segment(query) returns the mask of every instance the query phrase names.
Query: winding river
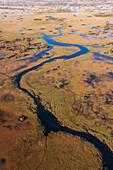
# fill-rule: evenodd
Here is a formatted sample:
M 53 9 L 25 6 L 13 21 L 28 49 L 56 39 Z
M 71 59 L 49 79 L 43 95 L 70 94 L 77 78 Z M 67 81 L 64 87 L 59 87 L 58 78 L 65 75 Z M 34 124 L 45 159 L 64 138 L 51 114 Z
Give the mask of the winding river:
M 51 131 L 56 132 L 60 131 L 77 136 L 84 138 L 87 141 L 91 143 L 101 152 L 103 159 L 103 169 L 106 169 L 113 170 L 113 154 L 109 147 L 103 142 L 94 136 L 89 133 L 88 131 L 86 132 L 81 132 L 71 129 L 67 127 L 62 126 L 61 124 L 53 114 L 47 110 L 46 111 L 44 107 L 41 103 L 40 97 L 36 97 L 35 94 L 30 93 L 28 90 L 22 87 L 21 86 L 21 79 L 25 74 L 38 68 L 43 66 L 44 64 L 49 63 L 56 60 L 61 59 L 67 60 L 73 58 L 78 57 L 82 55 L 86 54 L 90 51 L 87 48 L 81 45 L 75 44 L 63 43 L 55 41 L 53 38 L 54 37 L 62 36 L 63 35 L 61 31 L 63 27 L 60 27 L 59 30 L 59 35 L 47 35 L 43 33 L 43 39 L 49 44 L 47 45 L 51 45 L 49 49 L 43 51 L 45 51 L 46 52 L 50 50 L 51 50 L 52 46 L 58 46 L 73 47 L 71 46 L 77 47 L 80 49 L 79 51 L 71 55 L 66 55 L 53 58 L 47 60 L 42 62 L 42 63 L 30 68 L 23 71 L 18 74 L 15 78 L 15 82 L 20 90 L 29 95 L 34 101 L 37 107 L 37 116 L 40 120 L 43 127 L 44 125 L 44 135 L 47 136 Z

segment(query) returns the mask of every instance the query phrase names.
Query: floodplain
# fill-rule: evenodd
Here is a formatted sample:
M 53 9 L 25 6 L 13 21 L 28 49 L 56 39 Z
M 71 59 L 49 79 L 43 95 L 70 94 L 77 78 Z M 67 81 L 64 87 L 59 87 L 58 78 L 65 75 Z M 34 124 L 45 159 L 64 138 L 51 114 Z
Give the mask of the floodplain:
M 44 169 L 74 169 L 88 170 L 99 169 L 113 169 L 112 153 L 113 151 L 113 9 L 100 11 L 93 8 L 85 8 L 81 10 L 68 12 L 52 12 L 36 10 L 10 10 L 0 9 L 0 135 L 0 169 L 8 170 L 13 169 Z

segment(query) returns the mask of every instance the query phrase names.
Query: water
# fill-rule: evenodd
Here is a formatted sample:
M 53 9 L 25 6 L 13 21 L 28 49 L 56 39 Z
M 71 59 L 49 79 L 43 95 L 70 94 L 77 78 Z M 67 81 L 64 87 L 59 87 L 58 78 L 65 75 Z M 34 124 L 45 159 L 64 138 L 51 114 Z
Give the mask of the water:
M 5 52 L 0 51 L 0 60 L 3 60 L 5 57 L 6 56 L 10 54 L 11 53 Z
M 25 31 L 27 31 L 27 29 L 22 29 L 24 30 L 14 31 L 15 32 L 20 34 L 20 35 Z
M 86 54 L 90 51 L 87 48 L 81 45 L 76 44 L 64 43 L 58 42 L 52 39 L 52 37 L 56 37 L 53 35 L 47 35 L 43 33 L 43 39 L 50 45 L 54 46 L 58 46 L 73 47 L 71 46 L 79 47 L 80 51 L 75 53 L 71 55 L 66 56 L 66 55 L 49 59 L 37 65 L 27 69 L 19 73 L 15 78 L 15 83 L 17 84 L 19 89 L 21 90 L 34 100 L 35 103 L 37 107 L 38 113 L 37 111 L 37 116 L 40 120 L 45 129 L 44 132 L 45 136 L 49 136 L 48 135 L 51 131 L 56 132 L 61 131 L 65 133 L 72 134 L 73 136 L 77 136 L 82 137 L 87 141 L 91 142 L 101 153 L 103 158 L 103 168 L 104 170 L 106 166 L 109 170 L 112 170 L 113 168 L 113 156 L 112 152 L 108 146 L 104 143 L 99 140 L 99 139 L 92 135 L 87 131 L 88 132 L 81 132 L 74 130 L 71 129 L 67 127 L 62 126 L 55 116 L 50 112 L 47 109 L 46 111 L 44 107 L 41 103 L 39 95 L 36 99 L 35 94 L 31 94 L 28 90 L 22 87 L 21 86 L 20 82 L 22 77 L 29 72 L 37 69 L 38 68 L 42 67 L 44 64 L 49 63 L 56 60 L 61 59 L 67 60 L 73 58 L 78 57 L 84 54 Z M 61 31 L 63 27 L 60 27 L 59 30 L 59 35 L 57 36 L 61 36 L 63 35 Z M 51 50 L 52 47 L 50 47 L 50 48 L 46 50 L 46 52 L 47 54 L 47 51 Z M 45 52 L 45 50 L 44 51 L 41 53 Z M 98 55 L 96 54 L 95 54 L 96 56 Z
M 90 37 L 92 39 L 98 39 L 103 40 L 103 37 L 93 36 L 95 35 L 91 36 L 87 34 L 89 33 L 83 33 L 85 34 L 80 34 L 78 35 L 84 38 L 84 39 L 88 39 L 89 41 Z
M 92 24 L 85 24 L 85 26 L 92 27 L 94 25 Z
M 85 34 L 80 34 L 78 35 L 84 38 L 84 39 L 88 39 L 89 41 L 89 37 L 87 33 L 83 33 Z
M 27 11 L 19 10 L 7 9 L 0 9 L 0 13 L 4 13 L 2 12 L 7 13 L 13 13 L 22 14 L 26 15 L 27 13 Z
M 94 16 L 90 16 L 80 15 L 76 15 L 84 18 L 92 18 Z
M 110 34 L 107 36 L 112 37 L 113 37 L 113 34 Z
M 14 12 L 13 13 L 23 14 L 27 14 L 29 11 L 41 10 L 40 9 L 47 11 L 52 10 L 59 10 L 57 9 L 65 10 L 69 10 L 73 12 L 77 11 L 76 12 L 84 11 L 88 9 L 92 9 L 93 7 L 93 11 L 98 12 L 104 10 L 108 11 L 112 11 L 113 9 L 113 7 L 111 6 L 100 6 L 102 5 L 96 7 L 88 6 L 90 7 L 85 6 L 87 7 L 71 7 L 67 6 L 53 7 L 55 6 L 51 7 L 46 7 L 48 8 L 41 6 L 29 7 L 21 6 L 17 6 L 13 7 L 15 6 L 5 7 L 4 5 L 4 9 L 0 9 L 0 12 L 4 12 L 5 11 L 10 13 Z M 86 18 L 87 18 L 87 16 L 81 15 L 81 17 Z M 17 9 L 19 10 L 16 10 Z
M 111 30 L 108 30 L 104 32 L 108 33 L 111 33 L 113 31 Z
M 104 21 L 108 21 L 109 23 L 113 23 L 113 18 L 112 20 L 110 19 L 103 19 Z

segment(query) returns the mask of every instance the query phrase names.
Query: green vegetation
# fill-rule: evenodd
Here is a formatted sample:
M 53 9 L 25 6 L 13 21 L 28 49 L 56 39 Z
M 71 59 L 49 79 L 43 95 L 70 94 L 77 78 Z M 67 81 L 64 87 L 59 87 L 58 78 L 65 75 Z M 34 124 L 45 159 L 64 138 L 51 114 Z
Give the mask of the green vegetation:
M 112 60 L 113 56 L 113 46 L 112 37 L 108 37 L 108 32 L 113 30 L 113 24 L 103 21 L 103 18 L 95 21 L 95 18 L 89 16 L 89 12 L 80 12 L 80 14 L 85 14 L 88 18 L 83 18 L 74 12 L 70 15 L 65 12 L 63 18 L 61 17 L 61 13 L 51 13 L 46 11 L 46 13 L 41 13 L 37 11 L 33 11 L 25 15 L 21 14 L 8 13 L 7 15 L 1 23 L 0 34 L 0 133 L 2 137 L 0 140 L 1 145 L 0 150 L 0 169 L 18 169 L 18 167 L 21 169 L 76 169 L 102 169 L 102 155 L 91 143 L 82 138 L 61 132 L 50 132 L 46 138 L 44 135 L 44 129 L 37 115 L 42 112 L 39 109 L 39 102 L 36 106 L 36 103 L 39 99 L 44 108 L 53 114 L 58 120 L 62 126 L 66 126 L 74 130 L 91 134 L 96 137 L 101 141 L 106 143 L 113 152 L 113 89 L 113 64 Z M 57 35 L 59 34 L 58 30 L 59 26 L 65 26 L 62 30 L 63 36 L 54 36 L 53 39 L 59 42 L 74 44 L 78 44 L 87 47 L 90 51 L 89 53 L 72 59 L 66 60 L 61 59 L 55 60 L 25 74 L 20 81 L 20 86 L 24 89 L 28 90 L 32 97 L 25 92 L 25 93 L 20 90 L 15 82 L 15 77 L 22 72 L 55 57 L 72 55 L 74 53 L 79 53 L 80 51 L 79 47 L 67 47 L 53 46 L 52 48 L 42 39 L 42 33 L 50 35 Z M 89 36 L 85 39 L 79 35 L 85 33 Z M 87 27 L 92 23 L 96 25 Z M 36 98 L 34 103 L 33 96 Z M 96 36 L 97 39 L 92 39 Z M 104 57 L 100 54 L 105 54 Z M 14 22 L 12 18 L 15 18 Z M 91 47 L 91 45 L 96 47 Z
M 9 59 L 12 58 L 15 58 L 13 57 L 17 58 L 24 57 L 28 55 L 28 52 L 30 52 L 30 50 L 38 50 L 44 48 L 49 48 L 49 46 L 45 44 L 39 43 L 38 43 L 37 38 L 25 38 L 21 39 L 17 39 L 10 41 L 2 41 L 0 45 L 0 50 L 9 52 L 10 51 L 14 52 L 6 57 Z M 34 43 L 32 42 L 37 42 L 37 43 L 32 44 Z

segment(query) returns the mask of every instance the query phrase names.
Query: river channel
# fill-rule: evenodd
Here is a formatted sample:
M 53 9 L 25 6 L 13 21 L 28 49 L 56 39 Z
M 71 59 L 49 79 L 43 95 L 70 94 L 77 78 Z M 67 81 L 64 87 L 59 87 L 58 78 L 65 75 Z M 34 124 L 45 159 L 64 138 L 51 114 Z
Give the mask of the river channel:
M 74 136 L 78 136 L 83 138 L 87 141 L 91 143 L 101 152 L 103 160 L 103 169 L 106 169 L 113 170 L 113 154 L 109 147 L 108 147 L 106 143 L 103 142 L 99 139 L 92 135 L 87 131 L 88 132 L 82 132 L 75 130 L 69 128 L 61 125 L 61 124 L 53 114 L 44 108 L 44 107 L 41 103 L 40 97 L 36 97 L 35 94 L 31 94 L 28 90 L 22 87 L 21 86 L 21 78 L 29 72 L 41 67 L 45 64 L 56 60 L 61 59 L 67 60 L 72 58 L 79 57 L 79 56 L 87 54 L 89 52 L 88 48 L 85 47 L 81 45 L 58 42 L 53 39 L 53 37 L 61 36 L 63 35 L 61 29 L 62 31 L 63 27 L 60 27 L 59 30 L 59 35 L 47 35 L 43 33 L 43 38 L 47 43 L 50 47 L 50 48 L 45 51 L 47 51 L 51 50 L 51 46 L 55 46 L 72 47 L 78 47 L 80 50 L 77 52 L 71 55 L 65 55 L 53 58 L 47 59 L 47 60 L 42 62 L 42 63 L 25 70 L 19 73 L 15 78 L 15 82 L 20 90 L 29 95 L 34 101 L 37 107 L 37 117 L 40 119 L 41 123 L 45 130 L 44 131 L 44 135 L 47 137 L 50 132 L 56 132 L 61 131 L 65 133 L 71 134 Z

